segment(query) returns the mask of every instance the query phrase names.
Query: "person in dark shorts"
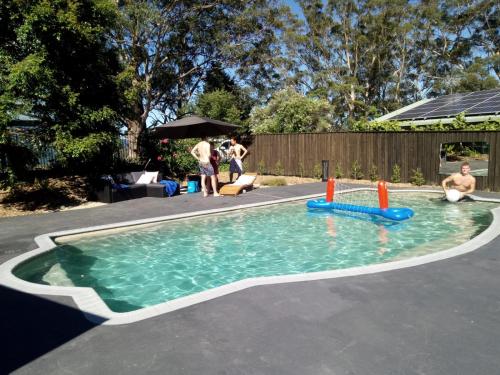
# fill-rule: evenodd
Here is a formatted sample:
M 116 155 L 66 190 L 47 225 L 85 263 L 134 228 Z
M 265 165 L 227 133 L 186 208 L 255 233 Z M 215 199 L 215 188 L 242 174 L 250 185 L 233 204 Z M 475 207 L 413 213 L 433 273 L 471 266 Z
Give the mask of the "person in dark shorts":
M 231 157 L 230 162 L 229 174 L 230 184 L 232 181 L 234 172 L 238 174 L 238 178 L 244 173 L 242 160 L 246 155 L 248 151 L 245 147 L 237 143 L 236 137 L 231 137 L 231 146 L 229 149 L 228 155 Z

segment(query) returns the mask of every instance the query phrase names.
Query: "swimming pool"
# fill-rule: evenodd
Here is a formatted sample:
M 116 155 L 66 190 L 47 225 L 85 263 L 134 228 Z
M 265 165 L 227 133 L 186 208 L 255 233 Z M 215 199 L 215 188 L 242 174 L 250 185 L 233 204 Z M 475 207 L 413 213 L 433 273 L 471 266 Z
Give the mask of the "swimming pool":
M 99 232 L 67 239 L 61 238 L 57 247 L 17 266 L 13 271 L 16 276 L 29 282 L 64 287 L 89 287 L 96 291 L 110 309 L 116 312 L 128 312 L 183 298 L 239 281 L 285 275 L 298 275 L 351 268 L 402 260 L 441 251 L 466 242 L 483 231 L 492 221 L 491 209 L 499 203 L 471 202 L 452 204 L 441 201 L 438 194 L 420 193 L 400 193 L 391 195 L 391 206 L 407 206 L 415 210 L 415 217 L 408 222 L 397 223 L 377 221 L 367 216 L 353 217 L 349 215 L 307 211 L 304 201 L 236 211 L 215 215 L 165 222 L 148 226 L 123 229 L 113 232 Z M 362 192 L 349 193 L 352 200 L 356 200 L 356 194 L 361 196 Z

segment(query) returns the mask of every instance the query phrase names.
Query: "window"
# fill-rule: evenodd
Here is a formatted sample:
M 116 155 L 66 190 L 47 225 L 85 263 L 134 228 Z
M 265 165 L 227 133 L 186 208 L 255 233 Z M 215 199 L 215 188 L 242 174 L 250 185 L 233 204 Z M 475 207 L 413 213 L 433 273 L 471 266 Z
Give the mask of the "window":
M 485 142 L 452 142 L 450 143 L 443 143 L 440 147 L 440 166 L 439 173 L 447 175 L 460 172 L 460 167 L 463 162 L 469 162 L 471 170 L 471 175 L 478 176 L 488 176 L 489 148 L 489 144 Z

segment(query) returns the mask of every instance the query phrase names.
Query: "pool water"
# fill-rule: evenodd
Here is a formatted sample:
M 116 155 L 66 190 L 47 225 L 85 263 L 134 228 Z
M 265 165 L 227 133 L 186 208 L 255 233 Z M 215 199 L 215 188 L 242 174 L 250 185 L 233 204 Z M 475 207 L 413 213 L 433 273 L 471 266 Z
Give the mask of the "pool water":
M 109 233 L 99 233 L 74 239 L 20 265 L 14 271 L 16 276 L 31 282 L 54 285 L 93 287 L 113 312 L 128 312 L 240 280 L 253 277 L 305 273 L 367 265 L 413 257 L 450 248 L 467 241 L 488 227 L 492 219 L 490 210 L 499 204 L 479 202 L 465 202 L 454 204 L 443 202 L 438 194 L 420 193 L 395 193 L 390 195 L 391 207 L 411 207 L 415 212 L 414 219 L 401 223 L 385 222 L 366 215 L 352 216 L 347 214 L 307 210 L 304 201 L 249 209 L 168 222 Z M 350 193 L 350 202 L 362 201 L 367 193 Z

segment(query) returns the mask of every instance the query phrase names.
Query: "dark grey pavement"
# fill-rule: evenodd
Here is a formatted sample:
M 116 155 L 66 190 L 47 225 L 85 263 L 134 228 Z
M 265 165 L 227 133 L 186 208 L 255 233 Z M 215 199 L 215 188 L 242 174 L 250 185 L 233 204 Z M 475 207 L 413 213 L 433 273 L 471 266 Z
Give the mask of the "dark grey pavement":
M 0 287 L 2 348 L 0 360 L 0 373 L 39 374 L 332 374 L 500 374 L 500 237 L 476 251 L 459 257 L 412 268 L 370 275 L 318 281 L 256 287 L 136 323 L 120 326 L 95 326 L 84 319 L 70 298 L 33 296 Z M 236 198 L 206 199 L 193 195 L 161 200 L 150 198 L 120 203 L 98 208 L 0 220 L 0 262 L 36 247 L 32 237 L 46 232 L 232 205 L 321 192 L 325 189 L 321 183 L 277 188 L 259 189 Z

